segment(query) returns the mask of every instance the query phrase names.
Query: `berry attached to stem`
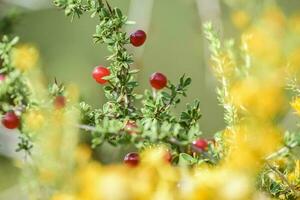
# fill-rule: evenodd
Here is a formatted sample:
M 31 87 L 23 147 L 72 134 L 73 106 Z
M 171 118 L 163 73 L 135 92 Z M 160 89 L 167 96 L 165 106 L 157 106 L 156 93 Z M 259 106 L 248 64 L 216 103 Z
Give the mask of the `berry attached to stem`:
M 96 67 L 93 71 L 92 75 L 95 80 L 100 84 L 104 84 L 107 83 L 107 80 L 103 79 L 105 77 L 110 75 L 110 70 L 108 68 L 104 68 L 106 67 L 99 65 L 101 66 Z
M 142 30 L 137 30 L 137 31 L 131 34 L 130 37 L 130 41 L 133 46 L 138 47 L 143 45 L 146 40 L 147 37 L 145 32 Z
M 124 163 L 129 166 L 134 167 L 138 165 L 140 161 L 140 157 L 138 153 L 134 152 L 130 152 L 132 153 L 128 153 L 124 158 Z
M 194 143 L 191 144 L 195 145 L 193 146 L 203 151 L 206 151 L 208 147 L 208 142 L 204 139 L 199 139 L 192 142 Z
M 63 109 L 61 108 L 65 107 L 66 103 L 66 100 L 64 96 L 60 95 L 58 97 L 57 95 L 54 101 L 54 107 L 57 109 Z
M 14 129 L 19 127 L 20 121 L 19 117 L 14 113 L 16 112 L 10 111 L 8 112 L 3 116 L 2 121 L 3 126 L 7 128 L 8 129 Z
M 165 75 L 161 73 L 157 72 L 156 72 L 152 74 L 150 78 L 150 82 L 151 86 L 157 90 L 164 89 L 162 88 L 166 87 L 167 83 L 167 79 Z

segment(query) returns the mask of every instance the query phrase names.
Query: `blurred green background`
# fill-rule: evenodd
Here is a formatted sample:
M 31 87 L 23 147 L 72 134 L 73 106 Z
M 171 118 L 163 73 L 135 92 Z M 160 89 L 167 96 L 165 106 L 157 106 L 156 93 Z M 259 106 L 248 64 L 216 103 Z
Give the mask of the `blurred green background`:
M 142 93 L 145 88 L 150 89 L 147 78 L 155 71 L 164 72 L 172 82 L 176 82 L 181 75 L 185 74 L 194 80 L 188 92 L 188 96 L 173 112 L 178 113 L 185 108 L 185 104 L 196 98 L 200 99 L 203 116 L 200 122 L 201 129 L 205 135 L 210 135 L 223 128 L 223 110 L 218 104 L 215 92 L 216 82 L 207 64 L 207 53 L 205 49 L 205 42 L 201 28 L 202 24 L 200 16 L 211 16 L 210 9 L 200 9 L 208 13 L 200 13 L 195 0 L 162 0 L 154 2 L 149 22 L 148 38 L 142 53 L 138 50 L 140 56 L 135 66 L 141 70 L 138 76 L 140 84 L 137 92 Z M 79 88 L 83 99 L 95 107 L 100 107 L 104 101 L 102 89 L 91 77 L 91 72 L 94 67 L 100 64 L 108 65 L 105 57 L 109 54 L 104 46 L 93 44 L 92 37 L 98 19 L 92 19 L 88 16 L 84 16 L 79 21 L 76 17 L 71 24 L 70 18 L 65 17 L 63 11 L 53 8 L 36 10 L 25 10 L 15 30 L 16 34 L 20 36 L 22 42 L 35 44 L 41 52 L 41 67 L 45 73 L 49 82 L 53 82 L 55 77 L 59 82 L 68 83 L 75 83 Z M 0 157 L 0 190 L 7 188 L 14 183 L 18 173 L 9 160 Z M 229 22 L 229 8 L 221 3 L 219 19 L 224 27 L 223 32 L 225 37 L 234 37 L 238 32 Z M 300 0 L 291 0 L 287 1 L 278 1 L 280 5 L 287 14 L 300 8 Z M 126 14 L 129 10 L 130 0 L 111 0 L 111 5 L 120 7 Z M 1 15 L 13 6 L 3 3 L 0 8 Z M 129 29 L 137 29 L 144 28 L 142 24 L 137 24 Z M 135 49 L 129 48 L 130 52 L 136 53 Z M 128 20 L 139 21 L 139 19 L 131 18 Z

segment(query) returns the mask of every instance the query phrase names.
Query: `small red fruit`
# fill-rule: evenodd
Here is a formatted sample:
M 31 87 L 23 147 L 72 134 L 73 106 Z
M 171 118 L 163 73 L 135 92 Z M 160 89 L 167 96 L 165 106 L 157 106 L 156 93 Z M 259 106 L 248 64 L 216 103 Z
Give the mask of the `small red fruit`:
M 170 152 L 168 151 L 167 151 L 164 157 L 164 158 L 167 163 L 171 163 L 172 161 L 172 156 Z
M 56 109 L 60 109 L 64 107 L 65 107 L 66 103 L 66 100 L 64 96 L 59 95 L 58 97 L 57 95 L 54 101 L 54 105 Z
M 95 80 L 99 83 L 102 84 L 104 84 L 108 81 L 104 79 L 103 78 L 110 75 L 110 70 L 108 68 L 104 68 L 106 67 L 99 65 L 101 66 L 96 67 L 93 71 L 92 75 Z
M 134 167 L 138 165 L 140 161 L 140 159 L 139 154 L 135 152 L 130 152 L 132 153 L 128 153 L 124 158 L 124 163 L 129 166 Z
M 202 151 L 206 151 L 208 147 L 208 142 L 204 139 L 200 139 L 193 141 L 193 145 L 197 148 L 201 149 Z
M 2 121 L 3 126 L 7 128 L 8 129 L 14 129 L 19 127 L 20 121 L 19 117 L 14 113 L 16 112 L 10 111 L 8 112 L 3 116 Z
M 137 30 L 137 31 L 131 34 L 130 37 L 130 41 L 133 46 L 138 47 L 142 45 L 143 45 L 146 40 L 147 35 L 146 34 L 143 30 Z
M 167 83 L 167 79 L 165 75 L 161 73 L 157 72 L 155 73 L 153 73 L 150 78 L 150 83 L 152 87 L 158 90 L 163 89 L 165 86 L 166 88 Z
M 1 74 L 0 75 L 0 82 L 4 81 L 5 79 L 5 75 Z
M 138 127 L 137 124 L 133 121 L 127 121 L 127 122 L 124 129 L 126 129 L 124 130 L 130 134 L 136 134 L 138 133 L 138 129 L 137 131 Z

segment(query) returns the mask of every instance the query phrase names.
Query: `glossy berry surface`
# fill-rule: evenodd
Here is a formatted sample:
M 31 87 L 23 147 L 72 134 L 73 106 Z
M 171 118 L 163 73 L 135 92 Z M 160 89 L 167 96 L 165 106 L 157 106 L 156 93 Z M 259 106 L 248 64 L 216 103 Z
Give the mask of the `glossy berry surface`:
M 207 150 L 208 146 L 208 142 L 204 139 L 197 139 L 199 140 L 195 140 L 193 143 L 194 146 L 202 150 L 203 151 Z
M 131 34 L 130 37 L 130 42 L 133 46 L 138 47 L 143 45 L 146 40 L 147 36 L 145 32 L 142 30 L 137 30 L 137 31 Z
M 128 153 L 124 158 L 124 163 L 129 166 L 134 167 L 138 165 L 140 161 L 140 159 L 139 154 L 135 152 L 130 152 L 132 153 Z
M 108 81 L 104 79 L 103 78 L 110 75 L 110 70 L 106 68 L 103 66 L 99 66 L 97 67 L 96 67 L 93 71 L 92 75 L 95 80 L 100 84 L 104 84 Z
M 3 126 L 7 128 L 8 129 L 14 129 L 19 127 L 20 121 L 19 117 L 12 111 L 8 112 L 3 116 L 2 121 Z
M 55 100 L 54 101 L 54 105 L 56 109 L 60 109 L 64 107 L 65 107 L 66 103 L 66 101 L 65 97 L 60 95 L 61 96 L 56 96 Z
M 165 75 L 161 74 L 163 73 L 155 72 L 157 73 L 153 73 L 150 78 L 150 82 L 151 86 L 157 90 L 164 89 L 162 88 L 166 87 L 167 83 L 167 79 Z

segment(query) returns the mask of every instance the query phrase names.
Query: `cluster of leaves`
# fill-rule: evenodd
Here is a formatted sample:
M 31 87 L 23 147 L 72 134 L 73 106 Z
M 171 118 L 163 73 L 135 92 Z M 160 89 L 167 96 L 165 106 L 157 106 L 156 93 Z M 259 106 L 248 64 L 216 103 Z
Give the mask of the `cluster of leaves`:
M 35 104 L 34 100 L 30 96 L 31 92 L 26 80 L 23 75 L 21 71 L 17 69 L 13 66 L 12 57 L 12 50 L 18 42 L 18 36 L 11 39 L 7 36 L 3 36 L 2 41 L 0 44 L 0 59 L 1 63 L 0 68 L 0 73 L 5 79 L 1 81 L 0 88 L 0 113 L 2 117 L 5 113 L 9 111 L 13 111 L 20 114 L 31 106 Z M 24 133 L 19 136 L 20 140 L 17 151 L 25 150 L 27 152 L 33 147 L 28 136 Z M 22 125 L 19 130 L 22 132 Z

